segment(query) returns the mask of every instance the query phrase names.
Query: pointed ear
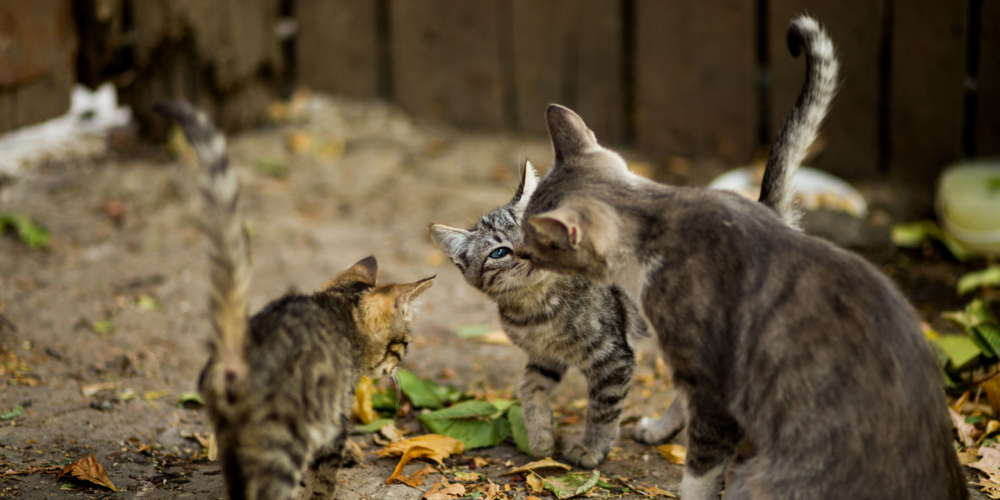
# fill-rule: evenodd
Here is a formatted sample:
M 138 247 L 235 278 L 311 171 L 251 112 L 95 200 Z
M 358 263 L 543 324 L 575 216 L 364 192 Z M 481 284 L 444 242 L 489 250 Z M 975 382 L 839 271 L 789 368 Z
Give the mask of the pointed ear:
M 556 159 L 559 160 L 579 154 L 599 145 L 595 135 L 586 125 L 580 116 L 568 108 L 551 103 L 546 110 L 547 123 Z
M 359 261 L 349 268 L 327 282 L 322 288 L 324 291 L 334 287 L 350 283 L 359 283 L 370 287 L 375 286 L 377 279 L 377 262 L 373 255 Z
M 541 235 L 551 241 L 561 242 L 575 248 L 579 245 L 583 238 L 580 213 L 574 209 L 563 205 L 551 211 L 536 215 L 528 219 L 531 226 Z
M 435 246 L 451 258 L 454 258 L 467 244 L 467 242 L 472 232 L 452 227 L 439 224 L 430 224 L 429 231 L 431 239 Z
M 521 177 L 519 187 L 512 200 L 512 203 L 516 209 L 523 213 L 527 205 L 539 182 L 537 174 L 530 161 L 526 160 L 524 167 L 521 172 Z
M 408 313 L 414 300 L 416 299 L 433 285 L 436 275 L 416 282 L 405 284 L 394 285 L 390 293 L 395 296 L 395 308 Z

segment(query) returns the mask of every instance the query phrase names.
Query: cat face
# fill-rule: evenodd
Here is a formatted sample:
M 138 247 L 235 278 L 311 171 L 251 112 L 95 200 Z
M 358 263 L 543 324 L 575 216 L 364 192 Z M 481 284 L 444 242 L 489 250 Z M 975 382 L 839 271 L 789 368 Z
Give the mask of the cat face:
M 515 256 L 513 249 L 522 242 L 521 220 L 525 209 L 538 183 L 537 176 L 531 164 L 526 163 L 517 192 L 508 204 L 500 207 L 483 216 L 471 230 L 465 230 L 437 224 L 430 225 L 431 239 L 437 247 L 447 255 L 463 274 L 469 284 L 493 297 L 531 285 L 544 277 L 544 273 L 529 261 Z
M 377 284 L 377 264 L 373 256 L 359 262 L 333 279 L 324 287 L 324 291 L 340 292 L 356 301 L 355 319 L 365 341 L 361 359 L 357 361 L 361 375 L 377 378 L 390 375 L 406 354 L 411 339 L 410 324 L 416 313 L 416 299 L 433 285 L 434 276 L 408 284 Z
M 555 156 L 555 162 L 550 172 L 540 183 L 525 210 L 522 243 L 516 249 L 515 254 L 542 269 L 551 269 L 562 273 L 581 274 L 598 283 L 608 282 L 608 268 L 614 264 L 620 234 L 620 224 L 609 200 L 634 195 L 627 187 L 634 183 L 646 182 L 628 170 L 627 164 L 619 155 L 599 145 L 594 135 L 576 113 L 562 106 L 550 105 L 547 111 L 547 120 Z

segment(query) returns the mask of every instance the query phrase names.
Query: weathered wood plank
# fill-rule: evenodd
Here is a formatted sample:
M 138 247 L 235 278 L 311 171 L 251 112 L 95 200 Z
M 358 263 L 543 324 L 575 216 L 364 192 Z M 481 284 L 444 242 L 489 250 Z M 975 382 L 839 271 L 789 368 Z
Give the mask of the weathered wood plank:
M 975 128 L 976 151 L 977 155 L 1000 155 L 1000 1 L 983 1 L 980 16 L 980 22 L 978 88 Z
M 890 103 L 890 173 L 894 178 L 920 187 L 918 195 L 927 195 L 933 188 L 937 175 L 944 166 L 962 155 L 962 136 L 964 109 L 964 89 L 966 74 L 966 48 L 968 0 L 907 0 L 894 2 Z
M 879 61 L 882 12 L 881 3 L 869 0 L 771 0 L 768 23 L 769 29 L 768 46 L 772 80 L 770 96 L 769 125 L 769 136 L 772 141 L 786 116 L 794 106 L 805 76 L 805 57 L 791 58 L 786 41 L 787 28 L 790 21 L 803 13 L 808 13 L 823 25 L 834 42 L 841 65 L 840 88 L 822 130 L 827 145 L 811 164 L 816 167 L 834 174 L 850 178 L 872 177 L 879 175 L 879 121 L 880 77 Z
M 539 134 L 545 133 L 544 110 L 548 103 L 556 102 L 571 107 L 581 114 L 603 143 L 620 144 L 624 135 L 624 108 L 622 86 L 622 25 L 620 0 L 558 0 L 542 2 L 531 0 L 513 0 L 514 70 L 518 109 L 518 129 Z
M 77 44 L 76 33 L 73 22 L 71 4 L 69 0 L 37 0 L 29 2 L 14 0 L 0 0 L 0 36 L 3 40 L 0 44 L 0 86 L 10 86 L 44 77 L 55 68 L 73 67 Z
M 296 42 L 297 71 L 300 83 L 317 90 L 363 98 L 369 98 L 378 96 L 378 65 L 376 5 L 375 0 L 296 0 L 295 15 L 299 27 Z
M 392 58 L 394 98 L 405 109 L 420 116 L 444 119 L 458 125 L 497 128 L 504 127 L 503 97 L 498 26 L 499 0 L 469 2 L 465 0 L 425 0 L 419 1 L 393 0 L 390 5 L 390 31 Z
M 641 147 L 690 156 L 712 155 L 736 162 L 749 160 L 755 145 L 757 122 L 754 2 L 742 0 L 637 0 L 635 5 L 636 55 L 635 60 L 636 142 Z

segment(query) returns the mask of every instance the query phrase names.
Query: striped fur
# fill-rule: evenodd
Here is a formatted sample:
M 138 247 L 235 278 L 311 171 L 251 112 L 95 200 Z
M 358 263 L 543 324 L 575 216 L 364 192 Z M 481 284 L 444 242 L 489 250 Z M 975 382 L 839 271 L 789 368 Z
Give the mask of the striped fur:
M 486 294 L 497 303 L 503 328 L 515 344 L 526 352 L 529 358 L 519 386 L 519 396 L 524 410 L 532 453 L 538 456 L 551 456 L 555 445 L 549 396 L 569 366 L 579 369 L 587 376 L 589 388 L 586 429 L 582 441 L 564 450 L 565 458 L 577 465 L 593 469 L 604 460 L 618 434 L 618 425 L 630 384 L 635 363 L 634 342 L 647 334 L 645 322 L 639 317 L 635 303 L 619 287 L 594 285 L 584 278 L 559 275 L 540 270 L 510 254 L 491 259 L 490 254 L 500 249 L 511 249 L 521 241 L 520 219 L 538 180 L 529 162 L 523 171 L 520 186 L 511 201 L 485 215 L 468 231 L 435 224 L 430 227 L 433 242 L 452 259 L 468 283 Z
M 378 377 L 390 374 L 406 353 L 410 338 L 409 324 L 414 312 L 411 302 L 433 284 L 433 278 L 402 285 L 376 285 L 377 263 L 373 257 L 364 258 L 311 295 L 289 295 L 272 302 L 251 318 L 247 317 L 247 296 L 249 284 L 249 246 L 239 208 L 237 176 L 227 166 L 225 140 L 203 113 L 184 103 L 162 103 L 155 109 L 179 122 L 203 167 L 204 231 L 210 242 L 212 290 L 209 307 L 215 331 L 210 357 L 198 381 L 215 432 L 221 463 L 231 499 L 284 500 L 295 498 L 308 470 L 310 498 L 333 499 L 338 468 L 352 457 L 345 449 L 355 386 L 362 375 Z
M 788 46 L 793 56 L 797 56 L 804 48 L 806 63 L 806 76 L 804 84 L 795 106 L 782 125 L 767 161 L 759 201 L 775 210 L 788 226 L 797 227 L 801 215 L 794 205 L 794 192 L 789 186 L 795 171 L 804 160 L 809 148 L 816 138 L 822 122 L 826 115 L 837 88 L 839 65 L 831 39 L 815 20 L 805 15 L 790 22 L 787 38 Z

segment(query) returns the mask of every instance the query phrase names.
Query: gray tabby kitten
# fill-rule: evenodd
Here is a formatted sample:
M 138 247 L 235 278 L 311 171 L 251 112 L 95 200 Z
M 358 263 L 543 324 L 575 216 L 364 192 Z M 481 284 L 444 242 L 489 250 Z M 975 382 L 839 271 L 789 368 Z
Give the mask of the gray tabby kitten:
M 526 163 L 517 192 L 509 203 L 486 214 L 469 231 L 432 223 L 430 227 L 431 237 L 436 246 L 450 257 L 470 285 L 485 293 L 497 303 L 502 326 L 513 342 L 527 353 L 529 358 L 518 391 L 524 412 L 531 450 L 535 456 L 552 456 L 555 443 L 549 395 L 569 367 L 579 368 L 588 378 L 589 394 L 584 438 L 563 453 L 567 460 L 581 467 L 594 468 L 604 460 L 618 434 L 619 422 L 635 365 L 634 343 L 648 334 L 645 322 L 639 317 L 636 305 L 619 286 L 596 286 L 581 276 L 565 276 L 541 270 L 513 254 L 512 248 L 521 242 L 521 216 L 538 181 L 531 163 Z
M 725 500 L 775 498 L 814 499 L 967 499 L 964 473 L 955 452 L 938 369 L 910 304 L 885 276 L 860 257 L 788 227 L 773 210 L 729 192 L 659 185 L 630 173 L 621 157 L 599 145 L 580 117 L 564 107 L 550 106 L 546 115 L 556 157 L 553 168 L 539 184 L 525 211 L 524 239 L 514 252 L 539 268 L 583 275 L 597 283 L 619 283 L 640 299 L 642 312 L 653 329 L 686 405 L 689 449 L 680 495 L 686 500 L 716 499 L 724 471 L 741 439 L 749 439 L 756 453 L 734 468 Z M 809 79 L 833 62 L 832 46 L 815 21 L 804 16 L 792 22 L 788 38 L 793 52 L 805 47 Z
M 184 103 L 158 103 L 155 110 L 178 121 L 204 169 L 201 190 L 204 204 L 203 229 L 210 242 L 211 282 L 210 314 L 215 334 L 210 343 L 211 355 L 198 381 L 214 428 L 230 497 L 234 499 L 294 499 L 307 469 L 312 471 L 312 498 L 334 499 L 337 472 L 344 459 L 354 389 L 362 375 L 379 377 L 391 374 L 406 352 L 410 339 L 409 323 L 414 315 L 412 301 L 432 285 L 433 277 L 406 285 L 376 285 L 377 264 L 373 256 L 362 260 L 327 283 L 321 290 L 311 295 L 288 295 L 272 302 L 251 318 L 247 317 L 250 270 L 248 241 L 239 205 L 237 175 L 229 169 L 224 137 L 217 132 L 205 114 Z

